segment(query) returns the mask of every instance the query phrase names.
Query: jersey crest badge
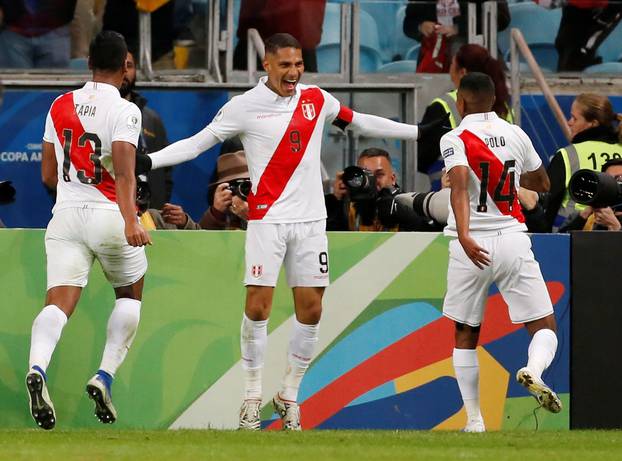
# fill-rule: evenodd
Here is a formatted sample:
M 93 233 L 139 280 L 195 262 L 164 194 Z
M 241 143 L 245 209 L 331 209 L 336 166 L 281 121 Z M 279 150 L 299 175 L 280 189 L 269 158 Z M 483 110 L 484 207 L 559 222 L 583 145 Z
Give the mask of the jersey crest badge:
M 261 265 L 252 265 L 251 270 L 251 275 L 255 278 L 260 278 L 262 274 L 263 270 L 263 266 Z
M 315 107 L 313 103 L 303 103 L 302 105 L 302 109 L 303 115 L 307 120 L 312 121 L 316 116 Z

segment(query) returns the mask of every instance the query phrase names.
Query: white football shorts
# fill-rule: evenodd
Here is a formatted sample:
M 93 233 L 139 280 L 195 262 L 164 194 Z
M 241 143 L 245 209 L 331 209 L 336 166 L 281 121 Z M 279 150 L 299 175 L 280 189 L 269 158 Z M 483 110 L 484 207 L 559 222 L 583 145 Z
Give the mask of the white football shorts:
M 476 267 L 468 257 L 457 239 L 451 241 L 449 245 L 449 259 L 447 279 L 447 292 L 444 299 L 443 314 L 452 320 L 475 327 L 481 324 L 490 286 L 494 281 L 509 308 L 509 315 L 512 323 L 524 323 L 545 317 L 553 313 L 552 303 L 537 261 L 534 257 L 529 236 L 521 232 L 513 232 L 490 237 L 474 237 L 480 246 L 488 251 L 491 264 L 482 270 Z
M 64 208 L 56 211 L 48 225 L 45 236 L 45 243 L 47 259 L 47 289 L 65 285 L 83 287 L 87 285 L 89 273 L 95 258 L 99 261 L 105 275 L 114 288 L 128 286 L 138 281 L 147 271 L 147 262 L 144 247 L 132 247 L 127 243 L 124 233 L 125 224 L 120 211 L 114 210 L 91 208 Z
M 288 285 L 292 287 L 328 287 L 329 281 L 328 244 L 325 230 L 327 225 L 325 220 L 309 222 L 293 223 L 262 223 L 254 221 L 250 221 L 247 228 L 245 249 L 246 261 L 245 285 L 276 286 L 281 266 L 284 262 Z

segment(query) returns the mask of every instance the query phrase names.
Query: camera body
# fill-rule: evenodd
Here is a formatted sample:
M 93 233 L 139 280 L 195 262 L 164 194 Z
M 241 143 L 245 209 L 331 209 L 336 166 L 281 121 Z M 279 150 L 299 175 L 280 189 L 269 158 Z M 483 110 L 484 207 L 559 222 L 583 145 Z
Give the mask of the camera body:
M 348 190 L 351 201 L 356 202 L 366 201 L 375 199 L 378 194 L 375 175 L 370 170 L 353 165 L 345 168 L 343 172 L 342 180 Z
M 252 183 L 250 179 L 246 178 L 241 178 L 239 179 L 234 179 L 228 182 L 229 185 L 228 188 L 232 193 L 240 198 L 245 201 L 247 201 L 248 196 L 251 192 L 252 188 Z
M 613 207 L 622 203 L 622 183 L 617 178 L 605 173 L 598 172 L 588 169 L 581 169 L 574 173 L 570 179 L 568 186 L 570 196 L 575 202 L 595 208 Z
M 12 186 L 12 182 L 7 180 L 2 180 L 4 181 L 0 181 L 0 204 L 9 204 L 15 200 L 16 191 L 14 187 Z

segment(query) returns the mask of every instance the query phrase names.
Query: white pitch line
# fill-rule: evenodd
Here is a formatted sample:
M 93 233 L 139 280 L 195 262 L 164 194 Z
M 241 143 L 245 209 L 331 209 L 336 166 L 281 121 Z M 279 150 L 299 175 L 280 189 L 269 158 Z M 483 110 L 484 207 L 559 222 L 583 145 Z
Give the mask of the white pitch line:
M 321 353 L 431 242 L 437 238 L 439 234 L 397 232 L 330 285 L 326 291 L 323 301 L 323 312 L 316 354 Z M 243 397 L 243 375 L 240 361 L 238 361 L 194 402 L 171 424 L 170 429 L 200 429 L 211 428 L 232 429 L 237 428 L 239 410 Z M 286 354 L 293 315 L 269 335 L 263 375 L 263 404 L 269 403 L 280 387 L 280 383 L 286 364 Z

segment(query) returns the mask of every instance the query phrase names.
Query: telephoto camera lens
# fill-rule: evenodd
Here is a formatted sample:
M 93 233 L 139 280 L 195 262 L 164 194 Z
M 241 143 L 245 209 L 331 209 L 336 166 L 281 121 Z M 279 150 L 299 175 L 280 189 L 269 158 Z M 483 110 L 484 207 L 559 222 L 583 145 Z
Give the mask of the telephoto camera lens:
M 578 203 L 590 206 L 594 208 L 601 208 L 616 205 L 622 203 L 622 184 L 617 181 L 614 177 L 606 173 L 602 173 L 587 169 L 581 169 L 574 173 L 570 179 L 568 187 L 571 198 Z
M 349 166 L 344 169 L 342 180 L 347 188 L 352 201 L 361 201 L 374 199 L 377 194 L 376 183 L 376 179 L 374 175 L 371 171 L 355 166 Z

